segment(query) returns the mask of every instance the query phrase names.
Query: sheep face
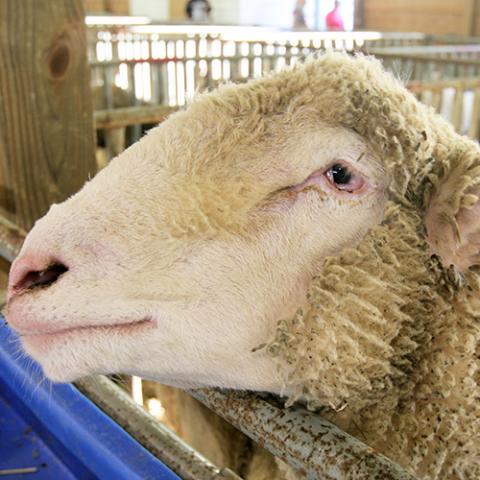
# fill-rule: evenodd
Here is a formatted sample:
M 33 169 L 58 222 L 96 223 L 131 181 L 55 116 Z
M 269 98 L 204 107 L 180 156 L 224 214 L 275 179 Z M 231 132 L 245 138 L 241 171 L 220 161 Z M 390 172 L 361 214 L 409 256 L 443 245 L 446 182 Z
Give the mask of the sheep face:
M 257 140 L 254 149 L 239 137 L 231 146 L 230 158 L 225 150 L 219 154 L 214 125 L 199 120 L 194 111 L 180 112 L 121 155 L 74 196 L 61 205 L 55 205 L 32 229 L 12 270 L 8 320 L 21 335 L 25 351 L 38 361 L 52 380 L 67 381 L 92 373 L 123 372 L 136 374 L 181 387 L 213 385 L 278 392 L 282 386 L 273 358 L 255 348 L 271 339 L 278 319 L 292 316 L 304 299 L 310 279 L 320 271 L 323 259 L 357 243 L 371 226 L 381 221 L 385 202 L 385 173 L 379 160 L 359 136 L 347 128 L 329 126 L 317 120 L 306 129 L 305 122 L 285 123 L 276 135 Z
M 66 381 L 92 373 L 131 372 L 177 386 L 218 386 L 286 393 L 291 401 L 300 398 L 333 418 L 336 423 L 410 469 L 420 478 L 478 478 L 478 390 L 480 318 L 480 221 L 480 149 L 478 144 L 456 134 L 450 125 L 420 104 L 374 60 L 328 53 L 304 66 L 240 86 L 226 86 L 195 101 L 185 112 L 177 113 L 116 159 L 72 198 L 54 208 L 33 227 L 11 271 L 6 318 L 22 337 L 23 346 L 53 380 Z
M 470 291 L 476 291 L 477 277 L 467 271 L 480 261 L 475 253 L 480 247 L 476 210 L 479 170 L 477 144 L 455 134 L 449 125 L 420 104 L 374 60 L 332 53 L 298 68 L 240 86 L 226 86 L 193 102 L 186 111 L 177 113 L 112 162 L 77 194 L 52 210 L 35 225 L 11 271 L 7 318 L 21 336 L 26 352 L 41 363 L 50 379 L 65 381 L 92 373 L 111 372 L 133 373 L 182 387 L 212 385 L 279 392 L 286 383 L 291 396 L 301 395 L 325 405 L 369 401 L 397 388 L 416 355 L 424 355 L 434 318 L 441 320 L 457 286 L 445 272 L 451 263 L 465 272 Z M 441 259 L 438 265 L 431 259 L 433 252 Z

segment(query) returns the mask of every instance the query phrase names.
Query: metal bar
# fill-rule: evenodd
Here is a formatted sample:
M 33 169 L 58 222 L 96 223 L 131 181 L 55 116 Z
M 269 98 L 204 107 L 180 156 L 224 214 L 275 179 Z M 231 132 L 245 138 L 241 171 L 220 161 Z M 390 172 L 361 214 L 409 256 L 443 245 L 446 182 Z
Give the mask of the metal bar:
M 480 54 L 480 44 L 466 44 L 464 45 L 418 45 L 406 46 L 384 47 L 375 47 L 369 50 L 371 53 L 401 54 L 414 55 L 419 54 L 421 55 L 436 56 L 444 58 L 455 58 L 455 57 L 467 59 L 470 58 L 476 58 L 475 54 Z
M 4 469 L 0 470 L 0 476 L 6 476 L 17 475 L 35 473 L 39 470 L 38 469 L 37 467 L 25 467 L 23 468 Z
M 291 31 L 278 29 L 275 33 L 277 38 L 286 39 L 291 37 L 308 39 L 313 38 L 326 39 L 339 38 L 360 40 L 383 44 L 387 41 L 391 43 L 410 45 L 416 44 L 455 43 L 478 43 L 476 37 L 428 35 L 420 32 L 377 32 L 357 30 L 347 32 L 343 31 L 327 32 L 323 30 Z M 224 40 L 224 33 L 228 39 L 231 29 L 227 26 L 221 26 L 221 33 L 214 25 L 209 33 L 205 25 L 167 24 L 133 25 L 115 26 L 105 25 L 88 26 L 91 41 L 95 42 L 99 35 L 108 32 L 115 38 L 115 36 L 135 33 L 138 38 L 146 39 L 155 34 L 170 39 L 182 39 L 189 35 L 213 34 Z M 257 35 L 251 36 L 254 41 L 260 41 L 265 40 L 264 28 L 260 27 Z M 458 40 L 454 42 L 449 42 L 449 38 Z
M 369 480 L 374 478 L 394 480 L 414 480 L 414 478 L 399 466 L 352 436 L 344 432 L 330 422 L 299 407 L 286 409 L 277 407 L 254 394 L 234 392 L 226 393 L 211 389 L 189 391 L 189 393 L 273 454 L 285 461 L 298 471 L 304 473 L 309 480 L 320 479 L 318 478 Z
M 107 378 L 102 376 L 84 378 L 74 383 L 80 390 L 140 443 L 184 480 L 240 480 L 242 479 L 229 469 L 220 469 L 215 466 L 204 457 L 185 443 L 170 430 L 136 404 L 126 393 Z
M 165 117 L 177 110 L 179 108 L 164 106 L 133 106 L 135 107 L 130 107 L 107 110 L 99 110 L 94 112 L 94 117 L 95 127 L 98 129 L 109 129 L 129 126 L 130 125 L 137 125 L 147 123 L 159 123 L 165 119 Z

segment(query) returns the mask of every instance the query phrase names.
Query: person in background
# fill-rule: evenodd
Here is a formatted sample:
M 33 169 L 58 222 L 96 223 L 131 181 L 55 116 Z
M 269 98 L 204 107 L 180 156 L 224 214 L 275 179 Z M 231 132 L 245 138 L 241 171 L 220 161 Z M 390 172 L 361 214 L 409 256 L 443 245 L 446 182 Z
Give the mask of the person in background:
M 327 30 L 344 30 L 344 23 L 341 15 L 340 8 L 340 1 L 336 0 L 335 2 L 334 9 L 327 14 L 325 19 Z
M 297 0 L 295 8 L 293 12 L 294 21 L 293 24 L 293 28 L 298 29 L 303 29 L 307 28 L 304 11 L 306 0 Z
M 206 0 L 188 0 L 186 7 L 186 11 L 187 17 L 191 20 L 195 22 L 206 22 L 209 20 L 209 16 L 211 11 L 210 3 Z

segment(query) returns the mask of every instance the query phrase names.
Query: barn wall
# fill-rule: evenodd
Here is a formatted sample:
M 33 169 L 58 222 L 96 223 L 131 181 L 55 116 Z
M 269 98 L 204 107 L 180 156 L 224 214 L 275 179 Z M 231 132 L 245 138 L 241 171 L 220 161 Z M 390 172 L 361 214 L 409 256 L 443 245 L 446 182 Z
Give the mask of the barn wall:
M 383 31 L 416 31 L 434 34 L 447 34 L 452 33 L 470 35 L 474 34 L 475 26 L 480 33 L 480 8 L 480 0 L 388 0 L 362 0 L 364 28 Z
M 474 15 L 473 20 L 473 35 L 478 36 L 480 36 L 480 0 L 477 0 L 477 1 L 473 15 Z
M 286 28 L 290 28 L 293 23 L 293 11 L 295 4 L 295 0 L 264 0 L 257 2 L 250 0 L 210 0 L 212 11 L 211 19 L 213 23 L 220 24 L 262 25 Z M 185 20 L 185 10 L 186 0 L 170 0 L 170 20 Z M 315 1 L 309 1 L 306 8 L 307 24 L 311 27 L 315 27 Z
M 84 0 L 85 11 L 88 13 L 108 13 L 128 15 L 129 13 L 129 0 Z
M 384 31 L 419 31 L 434 34 L 446 34 L 450 33 L 472 35 L 480 35 L 480 0 L 355 0 L 355 24 L 360 28 Z M 185 20 L 184 12 L 186 0 L 83 0 L 87 13 L 103 13 L 149 15 L 160 21 L 170 20 Z M 289 7 L 283 16 L 281 23 L 269 17 L 269 22 L 252 21 L 252 9 L 249 1 L 241 0 L 210 0 L 213 11 L 213 22 L 218 23 L 239 23 L 243 24 L 254 23 L 268 23 L 273 24 L 282 23 L 281 26 L 288 27 L 291 23 L 291 4 L 296 2 L 283 0 L 279 3 Z M 268 4 L 270 14 L 280 9 L 271 9 Z M 264 8 L 260 2 L 256 8 Z
M 186 20 L 185 9 L 187 1 L 187 0 L 169 0 L 170 19 L 173 20 Z

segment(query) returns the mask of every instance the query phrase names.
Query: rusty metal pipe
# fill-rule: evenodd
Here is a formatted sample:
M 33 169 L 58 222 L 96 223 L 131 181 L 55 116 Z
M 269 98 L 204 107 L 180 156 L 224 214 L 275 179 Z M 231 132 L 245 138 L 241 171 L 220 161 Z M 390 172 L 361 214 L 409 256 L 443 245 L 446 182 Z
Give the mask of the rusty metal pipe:
M 224 392 L 212 389 L 203 389 L 188 392 L 193 396 L 273 454 L 286 462 L 309 479 L 368 480 L 380 479 L 397 480 L 416 480 L 399 466 L 352 436 L 344 432 L 332 423 L 298 406 L 287 409 L 277 407 L 255 394 L 236 392 Z

